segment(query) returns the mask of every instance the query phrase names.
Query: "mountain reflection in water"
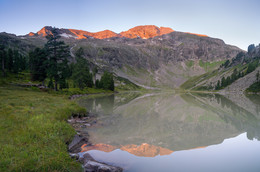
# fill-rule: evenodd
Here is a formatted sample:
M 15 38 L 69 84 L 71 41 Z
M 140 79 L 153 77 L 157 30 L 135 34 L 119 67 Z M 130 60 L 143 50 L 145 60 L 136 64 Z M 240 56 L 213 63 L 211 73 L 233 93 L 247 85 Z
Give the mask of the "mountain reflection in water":
M 125 151 L 133 155 L 140 157 L 151 157 L 169 155 L 173 152 L 198 148 L 204 148 L 213 145 L 221 144 L 225 139 L 232 138 L 246 132 L 247 138 L 251 140 L 260 138 L 260 114 L 259 103 L 260 97 L 255 95 L 247 97 L 243 95 L 226 97 L 215 94 L 158 94 L 145 96 L 141 96 L 140 93 L 127 93 L 107 96 L 101 96 L 89 98 L 85 97 L 78 100 L 78 103 L 86 107 L 91 112 L 98 114 L 97 120 L 100 125 L 86 128 L 90 136 L 90 141 L 94 145 L 82 147 L 82 151 L 99 150 L 105 152 L 112 152 L 116 150 Z M 241 102 L 242 99 L 245 103 Z

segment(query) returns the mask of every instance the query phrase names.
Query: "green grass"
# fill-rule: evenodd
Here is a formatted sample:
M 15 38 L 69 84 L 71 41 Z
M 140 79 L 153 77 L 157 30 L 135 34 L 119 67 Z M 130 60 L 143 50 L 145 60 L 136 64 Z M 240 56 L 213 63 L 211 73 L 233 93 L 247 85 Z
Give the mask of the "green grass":
M 180 86 L 181 89 L 188 90 L 192 88 L 192 90 L 203 90 L 207 87 L 203 87 L 199 86 L 195 87 L 198 83 L 202 83 L 201 82 L 209 79 L 218 75 L 222 75 L 221 74 L 228 71 L 228 70 L 218 72 L 220 71 L 216 70 L 213 70 L 215 71 L 208 72 L 204 74 L 197 76 L 195 76 L 191 78 L 185 82 Z M 228 69 L 231 70 L 233 69 Z
M 201 60 L 199 62 L 200 67 L 204 68 L 205 71 L 211 71 L 215 69 L 225 62 L 225 61 L 226 60 L 220 61 L 206 62 L 208 61 L 205 62 Z
M 117 76 L 116 77 L 115 79 L 121 83 L 117 86 L 116 85 L 116 89 L 115 87 L 116 91 L 122 91 L 137 90 L 142 90 L 143 88 L 133 83 L 129 80 L 125 78 Z
M 28 72 L 21 72 L 16 74 L 12 73 L 7 73 L 7 76 L 6 77 L 2 77 L 2 73 L 0 71 L 0 86 L 3 85 L 10 84 L 8 83 L 19 84 L 23 84 L 27 83 L 28 85 L 29 81 L 31 83 L 39 84 L 39 82 L 34 82 L 30 80 L 30 73 Z
M 74 113 L 86 113 L 85 109 L 80 107 L 75 103 L 67 99 L 67 96 L 61 95 L 55 95 L 33 90 L 30 88 L 24 88 L 12 86 L 2 86 L 0 89 L 0 155 L 0 171 L 80 171 L 81 169 L 80 164 L 71 159 L 67 151 L 67 147 L 66 143 L 69 143 L 76 131 L 65 121 Z
M 186 66 L 189 68 L 190 68 L 194 65 L 194 61 L 190 60 L 186 62 Z

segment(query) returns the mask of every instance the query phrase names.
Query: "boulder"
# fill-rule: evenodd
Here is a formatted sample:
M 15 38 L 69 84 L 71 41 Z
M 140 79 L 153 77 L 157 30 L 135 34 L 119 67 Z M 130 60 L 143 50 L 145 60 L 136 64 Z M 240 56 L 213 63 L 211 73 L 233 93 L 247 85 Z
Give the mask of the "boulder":
M 84 137 L 80 136 L 76 134 L 73 139 L 71 143 L 69 145 L 69 152 L 73 153 L 77 153 L 81 151 L 81 147 L 82 145 L 87 143 L 88 140 Z
M 106 164 L 90 160 L 85 164 L 84 165 L 84 171 L 87 172 L 121 172 L 123 171 L 122 168 L 118 167 L 111 166 Z

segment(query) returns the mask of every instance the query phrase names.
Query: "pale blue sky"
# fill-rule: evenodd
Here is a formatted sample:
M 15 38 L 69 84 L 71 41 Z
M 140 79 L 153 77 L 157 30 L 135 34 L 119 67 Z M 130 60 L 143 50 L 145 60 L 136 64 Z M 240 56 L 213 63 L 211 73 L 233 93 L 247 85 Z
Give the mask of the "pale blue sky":
M 177 31 L 190 32 L 204 34 L 217 38 L 223 39 L 226 43 L 234 45 L 246 50 L 250 43 L 260 44 L 260 24 L 259 20 L 260 12 L 260 0 L 0 0 L 0 32 L 4 32 L 13 33 L 17 35 L 23 35 L 31 32 L 36 32 L 45 26 L 54 26 L 60 28 L 65 28 L 80 29 L 93 32 L 109 29 L 118 33 L 139 25 L 153 25 L 169 27 Z

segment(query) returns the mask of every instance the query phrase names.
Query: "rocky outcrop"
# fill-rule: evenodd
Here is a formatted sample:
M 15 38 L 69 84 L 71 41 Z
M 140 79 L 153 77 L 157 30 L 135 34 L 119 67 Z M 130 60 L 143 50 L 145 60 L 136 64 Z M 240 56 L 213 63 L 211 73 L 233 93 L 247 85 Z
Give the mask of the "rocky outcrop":
M 38 30 L 37 35 L 44 37 L 45 37 L 49 34 L 52 34 L 52 30 L 51 32 L 52 28 L 51 26 L 47 26 L 43 27 L 39 32 Z
M 173 32 L 173 31 L 175 31 L 170 28 L 164 27 L 160 27 L 160 28 L 156 26 L 152 25 L 147 25 L 145 26 L 138 26 L 128 30 L 128 31 L 121 32 L 120 35 L 127 38 L 140 38 L 145 39 L 152 38 L 158 36 L 159 36 Z
M 79 160 L 83 163 L 83 167 L 85 172 L 122 172 L 123 170 L 122 168 L 114 166 L 110 166 L 110 165 L 104 163 L 98 162 L 92 157 L 87 153 L 85 153 Z
M 87 143 L 88 139 L 79 135 L 76 134 L 73 139 L 71 143 L 70 142 L 68 149 L 69 147 L 69 152 L 73 153 L 77 153 L 81 151 L 81 146 Z
M 85 39 L 92 38 L 101 39 L 105 39 L 115 37 L 119 37 L 119 35 L 114 32 L 110 31 L 111 30 L 106 30 L 94 33 L 81 30 L 69 29 L 68 30 L 72 33 L 70 34 L 75 34 L 72 36 L 74 36 L 78 39 Z

